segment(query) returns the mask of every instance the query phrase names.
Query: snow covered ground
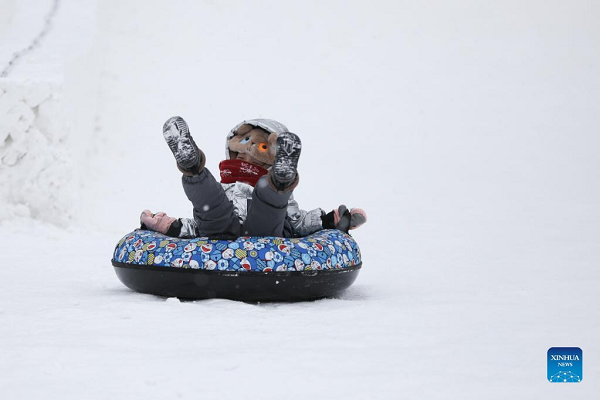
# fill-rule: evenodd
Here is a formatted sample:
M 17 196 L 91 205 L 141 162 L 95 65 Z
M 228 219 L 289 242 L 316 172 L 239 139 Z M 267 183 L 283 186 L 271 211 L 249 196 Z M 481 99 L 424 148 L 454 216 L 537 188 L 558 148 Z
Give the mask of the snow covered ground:
M 0 169 L 0 196 L 13 214 L 0 216 L 0 398 L 13 399 L 76 398 L 203 398 L 470 399 L 595 398 L 600 388 L 600 183 L 598 152 L 600 145 L 599 6 L 594 1 L 458 2 L 156 2 L 62 0 L 47 39 L 0 83 L 52 82 L 61 100 L 60 121 L 36 120 L 39 126 L 65 126 L 64 140 L 51 142 L 53 150 L 69 155 L 69 185 L 30 192 L 31 202 L 18 203 L 18 192 L 29 173 L 17 165 Z M 343 203 L 367 209 L 370 221 L 355 233 L 365 263 L 357 282 L 339 298 L 292 304 L 249 304 L 224 300 L 184 302 L 131 292 L 118 281 L 110 264 L 112 249 L 121 236 L 134 228 L 143 207 L 183 217 L 192 213 L 179 183 L 179 174 L 160 134 L 163 121 L 173 114 L 183 115 L 207 155 L 209 168 L 216 171 L 227 131 L 243 118 L 277 118 L 302 137 L 301 182 L 295 196 L 303 208 L 332 208 Z M 36 34 L 52 1 L 0 0 L 0 52 L 2 64 Z M 582 347 L 585 379 L 579 384 L 550 384 L 546 379 L 546 350 L 560 346 Z M 71 222 L 24 210 L 46 198 L 59 199 Z

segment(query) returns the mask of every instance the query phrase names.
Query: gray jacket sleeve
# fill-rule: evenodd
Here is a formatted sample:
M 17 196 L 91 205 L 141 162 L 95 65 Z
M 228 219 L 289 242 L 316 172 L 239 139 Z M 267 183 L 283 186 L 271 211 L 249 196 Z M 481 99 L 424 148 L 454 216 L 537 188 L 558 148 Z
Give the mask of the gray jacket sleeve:
M 198 237 L 197 228 L 197 224 L 195 220 L 191 218 L 180 218 L 181 224 L 182 224 L 181 231 L 179 235 L 180 238 L 191 238 Z
M 302 210 L 299 207 L 297 202 L 291 197 L 288 203 L 287 217 L 293 229 L 294 233 L 298 236 L 307 236 L 322 229 L 322 223 L 321 216 L 326 214 L 323 209 L 319 208 L 308 211 Z

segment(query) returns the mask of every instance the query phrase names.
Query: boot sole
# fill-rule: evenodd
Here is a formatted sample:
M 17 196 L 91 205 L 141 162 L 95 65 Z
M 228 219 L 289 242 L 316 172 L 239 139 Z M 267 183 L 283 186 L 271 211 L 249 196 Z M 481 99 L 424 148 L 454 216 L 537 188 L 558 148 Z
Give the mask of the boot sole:
M 277 148 L 275 160 L 273 166 L 273 173 L 276 180 L 280 183 L 285 184 L 290 183 L 295 179 L 297 171 L 297 167 L 302 147 L 300 138 L 295 134 L 290 132 L 286 132 L 279 135 L 277 139 Z
M 184 168 L 190 168 L 198 165 L 199 151 L 190 134 L 188 125 L 183 118 L 176 116 L 167 120 L 163 126 L 163 136 L 179 165 Z

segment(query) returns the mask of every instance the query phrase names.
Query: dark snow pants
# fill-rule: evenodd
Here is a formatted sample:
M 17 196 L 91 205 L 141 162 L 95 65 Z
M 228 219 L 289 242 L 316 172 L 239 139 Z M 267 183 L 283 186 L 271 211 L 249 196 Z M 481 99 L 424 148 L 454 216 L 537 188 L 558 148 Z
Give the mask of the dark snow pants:
M 285 237 L 290 236 L 290 225 L 286 219 L 288 202 L 293 192 L 278 192 L 269 185 L 267 176 L 262 176 L 255 186 L 245 221 L 242 225 L 234 211 L 233 204 L 228 199 L 222 186 L 213 176 L 208 169 L 204 168 L 200 174 L 195 176 L 182 176 L 183 189 L 193 206 L 193 214 L 197 225 L 198 235 L 219 238 L 236 238 L 242 236 L 268 236 Z

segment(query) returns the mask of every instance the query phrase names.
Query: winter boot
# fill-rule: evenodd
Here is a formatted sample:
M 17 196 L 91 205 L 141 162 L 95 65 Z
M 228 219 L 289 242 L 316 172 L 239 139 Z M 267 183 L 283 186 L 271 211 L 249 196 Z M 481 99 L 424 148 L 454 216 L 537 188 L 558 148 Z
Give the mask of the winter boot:
M 186 175 L 197 175 L 203 170 L 205 162 L 205 157 L 202 151 L 200 151 L 190 134 L 188 125 L 183 118 L 176 116 L 167 120 L 163 127 L 163 135 L 176 160 L 179 169 Z
M 300 138 L 292 132 L 284 132 L 277 136 L 277 148 L 274 162 L 270 172 L 271 182 L 277 191 L 286 191 L 293 190 L 298 182 L 298 177 L 297 168 L 302 146 Z

